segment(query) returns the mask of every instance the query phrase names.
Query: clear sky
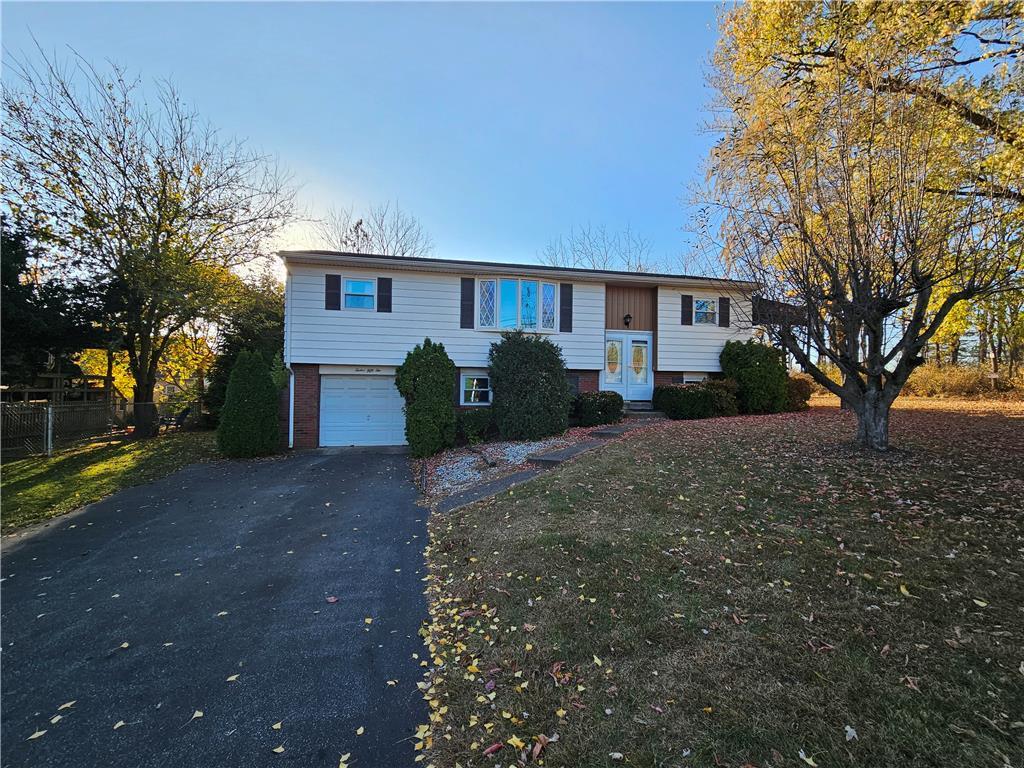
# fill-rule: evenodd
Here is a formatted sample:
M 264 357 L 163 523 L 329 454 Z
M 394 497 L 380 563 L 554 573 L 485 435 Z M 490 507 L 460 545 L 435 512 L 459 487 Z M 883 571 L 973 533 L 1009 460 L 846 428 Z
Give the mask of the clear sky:
M 148 81 L 166 78 L 215 126 L 278 156 L 302 186 L 300 199 L 316 215 L 331 206 L 361 206 L 391 200 L 420 219 L 435 241 L 435 257 L 533 261 L 546 243 L 575 226 L 602 225 L 614 230 L 627 226 L 653 242 L 655 255 L 669 259 L 686 251 L 684 199 L 689 185 L 698 180 L 712 139 L 706 132 L 704 73 L 714 44 L 717 6 L 711 3 L 535 4 L 263 3 L 179 4 L 3 3 L 4 54 L 33 55 L 33 34 L 45 50 L 63 55 L 69 45 L 92 62 L 116 61 Z

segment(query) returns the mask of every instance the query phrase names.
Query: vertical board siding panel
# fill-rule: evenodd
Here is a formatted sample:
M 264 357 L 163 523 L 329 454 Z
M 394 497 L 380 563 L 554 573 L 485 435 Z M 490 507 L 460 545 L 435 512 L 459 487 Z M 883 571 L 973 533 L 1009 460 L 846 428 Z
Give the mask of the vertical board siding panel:
M 624 286 L 608 285 L 606 289 L 606 301 L 605 328 L 613 330 L 627 330 L 623 319 L 626 314 L 631 314 L 632 320 L 628 330 L 643 331 L 653 331 L 655 324 L 655 289 L 647 286 Z

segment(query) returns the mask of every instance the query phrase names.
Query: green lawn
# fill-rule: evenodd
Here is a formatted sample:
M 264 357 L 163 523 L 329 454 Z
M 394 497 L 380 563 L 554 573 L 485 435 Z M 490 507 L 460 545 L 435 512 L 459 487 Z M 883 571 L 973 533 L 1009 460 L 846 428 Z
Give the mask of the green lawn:
M 419 744 L 432 765 L 654 766 L 1004 766 L 1024 762 L 1024 410 L 1019 403 L 916 403 L 893 414 L 893 453 L 867 456 L 849 446 L 853 420 L 835 408 L 814 408 L 810 413 L 670 423 L 628 436 L 492 500 L 431 519 L 429 673 L 422 687 L 432 713 Z
M 61 452 L 50 458 L 30 458 L 4 463 L 0 471 L 0 490 L 2 498 L 2 531 L 7 532 L 22 526 L 59 515 L 100 499 L 123 488 L 157 479 L 186 465 L 215 455 L 215 432 L 175 432 L 149 440 L 137 441 L 122 439 L 93 443 Z

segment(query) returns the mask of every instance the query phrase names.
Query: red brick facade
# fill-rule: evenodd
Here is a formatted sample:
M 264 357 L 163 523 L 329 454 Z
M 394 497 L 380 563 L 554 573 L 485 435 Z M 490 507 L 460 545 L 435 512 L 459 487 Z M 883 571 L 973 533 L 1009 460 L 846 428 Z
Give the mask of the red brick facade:
M 578 376 L 578 392 L 596 392 L 599 388 L 599 372 L 592 370 L 570 370 L 566 372 L 571 376 Z
M 294 392 L 294 448 L 314 448 L 319 446 L 319 421 L 320 381 L 319 366 L 315 364 L 292 364 Z

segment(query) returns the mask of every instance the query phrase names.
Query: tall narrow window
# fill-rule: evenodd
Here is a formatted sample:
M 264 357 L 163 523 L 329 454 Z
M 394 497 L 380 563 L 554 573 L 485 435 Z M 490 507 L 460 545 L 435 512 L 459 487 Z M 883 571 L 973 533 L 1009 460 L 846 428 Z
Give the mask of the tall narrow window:
M 541 327 L 546 330 L 555 330 L 556 306 L 556 285 L 549 283 L 543 283 L 541 293 Z
M 375 290 L 373 280 L 344 279 L 344 308 L 349 309 L 362 309 L 373 310 L 375 306 Z
M 496 280 L 478 280 L 479 290 L 479 304 L 478 327 L 485 328 L 492 328 L 496 326 Z
M 536 329 L 538 322 L 537 312 L 538 306 L 538 281 L 524 280 L 520 284 L 520 324 L 522 328 L 529 329 Z
M 512 279 L 502 279 L 500 282 L 500 297 L 499 320 L 501 328 L 514 328 L 518 326 L 518 280 Z

